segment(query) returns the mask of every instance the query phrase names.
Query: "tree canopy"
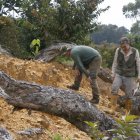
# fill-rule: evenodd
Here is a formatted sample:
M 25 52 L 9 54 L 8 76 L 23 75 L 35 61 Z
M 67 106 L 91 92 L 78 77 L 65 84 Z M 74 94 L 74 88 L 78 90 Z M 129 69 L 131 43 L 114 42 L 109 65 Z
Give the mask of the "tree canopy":
M 92 33 L 95 29 L 98 23 L 97 22 L 97 17 L 103 12 L 109 8 L 107 6 L 103 9 L 99 9 L 97 6 L 105 0 L 76 0 L 78 1 L 72 0 L 23 0 L 2 0 L 0 3 L 0 12 L 1 18 L 5 17 L 3 21 L 1 19 L 0 21 L 0 25 L 1 31 L 8 29 L 7 27 L 7 21 L 12 20 L 12 24 L 15 24 L 11 26 L 8 25 L 11 29 L 13 26 L 15 31 L 12 33 L 16 32 L 16 38 L 15 38 L 17 45 L 18 46 L 28 52 L 30 51 L 29 46 L 31 42 L 34 38 L 39 38 L 41 42 L 41 49 L 45 48 L 55 41 L 64 42 L 62 41 L 69 42 L 73 42 L 79 44 L 84 44 L 88 45 L 90 42 L 90 33 Z M 5 32 L 2 32 L 1 39 L 2 41 L 5 34 Z M 5 40 L 0 43 L 4 46 L 5 46 Z M 8 41 L 12 38 L 7 38 Z M 13 40 L 10 41 L 13 42 Z M 19 53 L 21 52 L 20 50 Z
M 131 33 L 136 35 L 140 35 L 140 21 L 138 21 L 132 25 L 131 29 Z
M 128 18 L 140 18 L 140 1 L 139 0 L 135 0 L 135 2 L 134 3 L 130 3 L 127 5 L 123 6 L 123 14 Z
M 40 37 L 43 41 L 56 40 L 65 40 L 73 42 L 81 43 L 87 41 L 85 40 L 88 34 L 93 31 L 97 23 L 96 20 L 100 13 L 106 10 L 108 7 L 104 9 L 98 9 L 98 5 L 105 0 L 99 0 L 95 1 L 89 0 L 77 0 L 79 1 L 71 0 L 56 0 L 53 2 L 50 0 L 23 0 L 25 1 L 19 0 L 20 1 L 12 0 L 4 0 L 1 4 L 0 6 L 1 10 L 1 15 L 5 15 L 6 14 L 10 11 L 15 11 L 20 17 L 18 20 L 18 25 L 21 27 L 25 26 L 24 27 L 24 32 L 29 31 L 28 34 L 28 38 L 32 36 L 31 40 L 35 37 Z
M 126 17 L 129 18 L 135 18 L 136 20 L 136 21 L 132 26 L 130 32 L 131 30 L 131 35 L 130 33 L 129 37 L 132 41 L 132 45 L 138 49 L 140 50 L 140 0 L 135 0 L 135 2 L 133 3 L 129 3 L 129 4 L 124 6 L 123 8 L 123 12 Z

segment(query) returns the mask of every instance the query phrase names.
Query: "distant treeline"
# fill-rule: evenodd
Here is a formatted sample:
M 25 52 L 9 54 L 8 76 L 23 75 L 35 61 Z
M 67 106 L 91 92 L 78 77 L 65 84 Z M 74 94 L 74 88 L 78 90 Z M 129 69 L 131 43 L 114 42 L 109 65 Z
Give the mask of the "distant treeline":
M 118 44 L 121 37 L 127 35 L 129 32 L 129 30 L 122 26 L 123 27 L 119 27 L 115 25 L 110 24 L 108 25 L 99 25 L 96 32 L 92 33 L 91 36 L 91 40 L 96 44 L 101 44 L 105 42 L 111 43 L 115 43 Z

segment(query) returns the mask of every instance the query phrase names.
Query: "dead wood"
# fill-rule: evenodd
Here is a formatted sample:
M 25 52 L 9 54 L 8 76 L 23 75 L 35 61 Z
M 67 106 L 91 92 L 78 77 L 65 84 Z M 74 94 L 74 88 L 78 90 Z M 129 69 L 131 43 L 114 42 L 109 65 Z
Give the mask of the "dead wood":
M 100 111 L 97 107 L 93 105 L 83 97 L 79 94 L 75 93 L 71 90 L 65 90 L 52 87 L 48 86 L 43 86 L 35 84 L 22 81 L 18 81 L 13 79 L 4 73 L 0 71 L 0 88 L 1 86 L 0 92 L 1 96 L 11 105 L 23 108 L 32 109 L 40 111 L 49 113 L 63 118 L 74 125 L 81 130 L 87 132 L 85 133 L 90 133 L 90 127 L 83 121 L 98 122 L 99 122 L 99 130 L 104 131 L 112 128 L 115 127 L 116 123 L 113 119 L 104 113 Z
M 35 60 L 44 61 L 45 62 L 49 62 L 53 60 L 55 58 L 63 53 L 63 48 L 67 46 L 67 47 L 76 45 L 77 44 L 70 43 L 56 42 L 57 43 L 52 43 L 49 47 L 42 50 L 40 52 L 35 58 Z
M 12 136 L 8 131 L 6 128 L 0 127 L 0 140 L 14 140 Z
M 115 120 L 110 117 L 103 112 L 100 111 L 97 107 L 93 105 L 83 97 L 77 93 L 76 93 L 71 90 L 65 90 L 56 88 L 49 86 L 42 86 L 37 84 L 21 81 L 15 80 L 4 73 L 0 71 L 0 96 L 4 98 L 7 102 L 15 107 L 30 109 L 36 110 L 44 112 L 64 118 L 66 120 L 76 126 L 76 127 L 90 135 L 91 133 L 91 128 L 85 122 L 85 121 L 92 122 L 99 122 L 99 130 L 103 131 L 108 130 L 114 128 L 115 128 L 119 125 L 115 122 Z M 139 137 L 132 137 L 129 139 L 134 140 L 139 140 Z M 140 132 L 140 129 L 139 124 L 136 129 L 137 132 Z M 111 137 L 111 133 L 105 133 Z M 139 123 L 139 120 L 136 121 Z
M 107 69 L 101 68 L 100 69 L 100 70 L 98 74 L 98 77 L 104 81 L 108 83 L 112 83 L 113 81 L 113 79 L 111 75 L 111 71 L 110 70 L 106 68 Z

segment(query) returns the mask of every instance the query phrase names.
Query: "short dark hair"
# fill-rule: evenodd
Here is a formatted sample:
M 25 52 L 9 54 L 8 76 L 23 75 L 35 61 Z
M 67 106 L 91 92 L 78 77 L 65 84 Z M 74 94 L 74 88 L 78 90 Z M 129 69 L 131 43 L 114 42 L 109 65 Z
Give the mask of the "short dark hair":
M 126 37 L 122 37 L 120 40 L 120 44 L 124 44 L 125 43 L 130 44 L 130 42 L 128 38 Z

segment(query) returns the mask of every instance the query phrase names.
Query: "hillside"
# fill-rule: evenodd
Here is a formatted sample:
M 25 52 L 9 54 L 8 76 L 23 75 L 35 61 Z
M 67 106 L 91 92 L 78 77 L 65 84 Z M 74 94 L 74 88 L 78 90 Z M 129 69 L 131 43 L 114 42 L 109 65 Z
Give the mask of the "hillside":
M 9 105 L 2 99 L 0 99 L 0 124 L 5 127 L 13 134 L 16 139 L 17 140 L 23 140 L 27 139 L 32 140 L 52 140 L 52 136 L 57 134 L 58 133 L 62 134 L 64 139 L 65 140 L 68 138 L 75 140 L 90 140 L 89 136 L 85 133 L 81 131 L 76 128 L 71 124 L 65 121 L 64 119 L 44 113 L 36 111 L 32 111 L 31 115 L 28 115 L 28 110 L 24 109 L 16 111 L 12 113 L 13 106 Z M 74 72 L 71 68 L 71 67 L 61 64 L 57 62 L 46 63 L 38 61 L 32 60 L 23 60 L 15 58 L 5 55 L 0 55 L 0 69 L 15 79 L 20 80 L 24 80 L 30 82 L 34 82 L 42 85 L 58 87 L 59 88 L 67 89 L 66 86 L 72 84 L 74 79 Z M 102 80 L 98 78 L 98 82 L 101 92 L 101 96 L 99 105 L 97 105 L 98 108 L 103 111 L 107 113 L 113 117 L 119 117 L 120 113 L 122 113 L 123 112 L 118 112 L 111 109 L 111 105 L 109 100 L 110 88 L 111 85 L 102 81 Z M 30 137 L 18 135 L 15 132 L 27 129 L 28 128 L 45 128 L 45 133 L 44 133 L 40 135 L 35 135 Z M 86 77 L 84 77 L 79 91 L 76 93 L 85 96 L 89 101 L 92 97 L 90 86 L 88 82 L 87 81 Z

